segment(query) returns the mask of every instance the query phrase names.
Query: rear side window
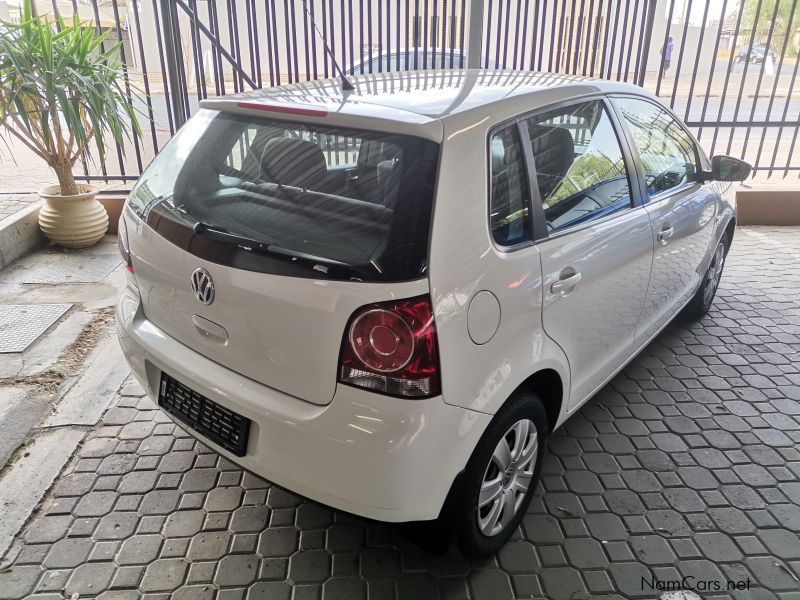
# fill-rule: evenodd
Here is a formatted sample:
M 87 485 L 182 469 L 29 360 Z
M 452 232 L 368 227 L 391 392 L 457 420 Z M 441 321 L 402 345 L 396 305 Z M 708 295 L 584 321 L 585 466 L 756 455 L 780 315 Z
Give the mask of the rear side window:
M 530 240 L 531 234 L 529 214 L 530 198 L 527 172 L 518 127 L 514 124 L 500 130 L 492 136 L 490 144 L 491 183 L 490 222 L 493 238 L 497 244 L 508 247 Z
M 630 184 L 619 140 L 602 102 L 592 101 L 552 111 L 532 118 L 527 121 L 530 136 L 538 190 L 549 232 L 555 232 L 630 208 L 631 204 Z
M 691 138 L 672 115 L 665 109 L 647 101 L 630 98 L 619 98 L 615 101 L 632 136 L 643 166 L 648 192 L 651 197 L 672 189 L 697 182 L 695 145 Z
M 158 232 L 185 249 L 208 260 L 250 270 L 309 277 L 369 281 L 399 281 L 420 278 L 425 272 L 439 145 L 416 137 L 303 123 L 290 123 L 203 109 L 185 125 L 143 174 L 130 196 L 129 206 Z

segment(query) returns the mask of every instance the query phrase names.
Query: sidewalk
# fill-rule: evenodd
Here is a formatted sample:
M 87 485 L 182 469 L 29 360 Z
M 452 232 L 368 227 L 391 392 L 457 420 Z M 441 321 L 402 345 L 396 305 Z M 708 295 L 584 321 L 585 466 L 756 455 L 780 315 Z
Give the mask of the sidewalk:
M 110 236 L 94 247 L 83 251 L 48 249 L 27 257 L 0 272 L 0 470 L 0 556 L 5 552 L 13 538 L 89 430 L 97 423 L 128 373 L 113 330 L 113 307 L 124 280 L 115 238 Z

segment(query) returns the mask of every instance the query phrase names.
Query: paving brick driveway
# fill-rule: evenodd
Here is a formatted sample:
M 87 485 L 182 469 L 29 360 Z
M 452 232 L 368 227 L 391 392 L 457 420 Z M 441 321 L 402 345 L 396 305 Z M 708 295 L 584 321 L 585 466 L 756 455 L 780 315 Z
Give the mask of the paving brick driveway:
M 800 272 L 800 230 L 755 228 L 739 230 L 712 314 L 697 324 L 674 323 L 551 439 L 540 489 L 518 534 L 495 558 L 470 562 L 452 548 L 444 556 L 432 556 L 408 541 L 398 528 L 366 522 L 299 499 L 243 471 L 189 437 L 160 414 L 132 383 L 123 387 L 115 406 L 90 436 L 23 535 L 12 568 L 0 574 L 0 598 L 128 598 L 317 599 L 537 598 L 659 597 L 662 592 L 642 588 L 642 578 L 665 582 L 689 576 L 703 598 L 800 598 Z M 701 586 L 741 582 L 751 590 L 706 593 Z

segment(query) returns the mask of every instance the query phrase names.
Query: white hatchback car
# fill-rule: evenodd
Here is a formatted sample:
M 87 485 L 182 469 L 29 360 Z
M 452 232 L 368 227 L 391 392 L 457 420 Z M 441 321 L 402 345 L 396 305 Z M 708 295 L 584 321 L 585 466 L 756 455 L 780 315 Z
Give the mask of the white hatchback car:
M 547 436 L 595 393 L 684 308 L 701 316 L 712 302 L 734 230 L 736 209 L 722 196 L 723 182 L 746 178 L 750 165 L 727 156 L 708 160 L 686 127 L 654 97 L 631 85 L 533 73 L 461 70 L 394 73 L 354 78 L 355 91 L 341 93 L 337 79 L 292 85 L 207 101 L 155 159 L 132 190 L 120 223 L 120 247 L 130 273 L 117 313 L 120 340 L 132 369 L 160 407 L 201 441 L 273 483 L 332 507 L 385 522 L 425 521 L 447 516 L 465 551 L 476 554 L 497 550 L 519 523 L 535 489 Z

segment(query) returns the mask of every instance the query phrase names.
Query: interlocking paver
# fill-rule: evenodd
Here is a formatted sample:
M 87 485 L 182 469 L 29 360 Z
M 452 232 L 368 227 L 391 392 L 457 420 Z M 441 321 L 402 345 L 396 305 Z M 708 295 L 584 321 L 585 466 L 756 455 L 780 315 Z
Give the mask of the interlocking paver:
M 81 598 L 132 599 L 192 598 L 294 600 L 468 598 L 654 598 L 641 581 L 680 579 L 685 576 L 753 581 L 754 588 L 733 598 L 795 600 L 800 572 L 800 235 L 797 229 L 744 229 L 738 234 L 711 314 L 694 324 L 677 320 L 550 439 L 542 476 L 544 495 L 535 495 L 518 534 L 494 557 L 472 562 L 452 547 L 443 555 L 431 554 L 407 540 L 405 529 L 368 522 L 306 501 L 247 472 L 198 443 L 156 410 L 133 380 L 128 380 L 100 426 L 90 435 L 18 543 L 11 570 L 0 571 L 0 598 L 44 598 L 77 592 Z

